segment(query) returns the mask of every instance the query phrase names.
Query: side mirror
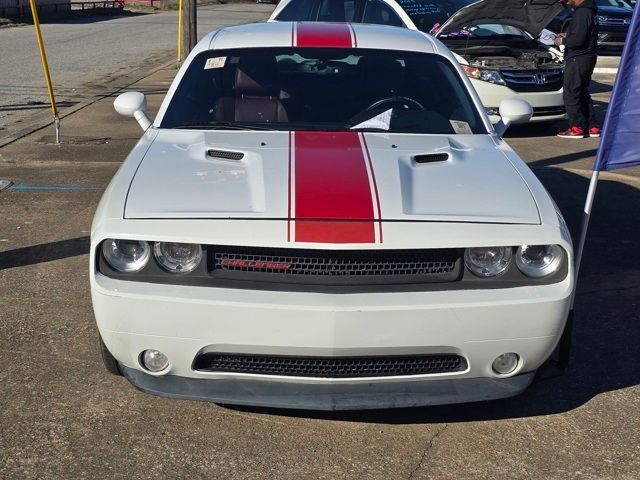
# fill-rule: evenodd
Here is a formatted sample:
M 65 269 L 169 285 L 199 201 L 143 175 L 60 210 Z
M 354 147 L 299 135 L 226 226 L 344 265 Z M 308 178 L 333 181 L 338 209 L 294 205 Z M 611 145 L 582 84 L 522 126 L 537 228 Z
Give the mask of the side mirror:
M 147 103 L 145 95 L 139 92 L 127 92 L 119 95 L 114 102 L 114 108 L 121 115 L 135 118 L 143 130 L 144 132 L 151 126 L 151 122 L 145 113 Z
M 502 136 L 510 124 L 527 123 L 531 118 L 533 114 L 533 110 L 531 106 L 527 101 L 520 99 L 506 99 L 501 101 L 499 108 L 499 112 L 501 117 L 500 123 L 496 124 L 495 129 L 498 135 Z

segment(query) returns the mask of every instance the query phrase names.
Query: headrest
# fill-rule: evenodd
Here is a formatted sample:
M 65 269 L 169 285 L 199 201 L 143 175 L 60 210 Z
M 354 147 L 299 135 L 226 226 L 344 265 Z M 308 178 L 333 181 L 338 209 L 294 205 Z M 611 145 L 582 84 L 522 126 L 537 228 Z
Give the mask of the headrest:
M 277 80 L 277 62 L 275 57 L 260 55 L 244 55 L 240 60 L 235 75 L 233 91 L 237 94 L 260 95 L 271 95 L 276 93 L 280 90 Z

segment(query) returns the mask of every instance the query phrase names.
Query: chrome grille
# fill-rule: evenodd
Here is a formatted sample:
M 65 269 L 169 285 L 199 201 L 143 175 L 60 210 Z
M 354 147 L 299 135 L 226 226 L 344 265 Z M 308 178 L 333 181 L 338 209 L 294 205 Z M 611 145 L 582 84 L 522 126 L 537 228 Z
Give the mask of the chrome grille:
M 501 73 L 508 87 L 515 91 L 522 92 L 545 91 L 551 91 L 558 90 L 562 87 L 563 77 L 563 69 L 556 69 L 532 70 L 519 70 L 511 71 L 502 69 Z
M 630 26 L 630 18 L 623 18 L 609 17 L 603 18 L 598 19 L 598 26 Z
M 417 375 L 460 372 L 467 369 L 467 363 L 464 357 L 452 354 L 398 356 L 338 357 L 316 357 L 219 353 L 204 353 L 195 358 L 193 369 L 199 371 L 229 373 L 326 378 L 349 378 Z

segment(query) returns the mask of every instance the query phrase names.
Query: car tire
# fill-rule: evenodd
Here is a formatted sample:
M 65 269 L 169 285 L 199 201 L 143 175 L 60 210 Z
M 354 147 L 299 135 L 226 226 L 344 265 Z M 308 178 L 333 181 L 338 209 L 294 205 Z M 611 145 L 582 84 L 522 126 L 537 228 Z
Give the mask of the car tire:
M 101 355 L 103 362 L 104 366 L 108 373 L 119 376 L 122 376 L 117 360 L 113 356 L 107 348 L 100 337 L 100 347 Z

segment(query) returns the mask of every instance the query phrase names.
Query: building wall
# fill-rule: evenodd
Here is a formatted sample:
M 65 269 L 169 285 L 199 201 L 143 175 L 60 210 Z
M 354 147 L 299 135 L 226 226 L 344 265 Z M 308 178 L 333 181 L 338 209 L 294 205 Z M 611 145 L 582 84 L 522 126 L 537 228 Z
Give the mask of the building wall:
M 13 17 L 24 15 L 29 15 L 30 9 L 29 0 L 0 0 L 0 16 Z M 70 9 L 70 5 L 71 1 L 83 1 L 81 0 L 36 0 L 36 4 L 40 12 L 44 13 L 56 11 L 56 4 L 58 10 L 62 11 Z

